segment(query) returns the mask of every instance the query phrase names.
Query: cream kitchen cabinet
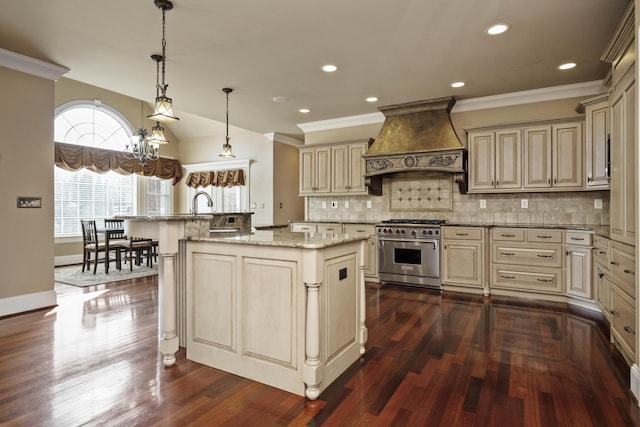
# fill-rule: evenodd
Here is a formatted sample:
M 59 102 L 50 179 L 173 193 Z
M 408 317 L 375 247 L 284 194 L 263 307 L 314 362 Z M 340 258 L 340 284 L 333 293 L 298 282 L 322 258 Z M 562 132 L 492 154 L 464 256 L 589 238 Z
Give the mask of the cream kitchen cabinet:
M 609 100 L 607 94 L 603 94 L 580 102 L 576 108 L 577 112 L 585 114 L 585 163 L 586 187 L 590 189 L 605 189 L 609 188 L 609 154 L 610 112 Z
M 491 230 L 491 266 L 491 287 L 496 289 L 522 291 L 537 293 L 562 294 L 564 289 L 563 250 L 563 230 L 509 228 L 497 227 Z
M 635 361 L 636 351 L 636 333 L 637 329 L 636 308 L 636 279 L 635 264 L 636 248 L 613 240 L 610 244 L 611 296 L 611 336 L 613 341 L 629 361 Z
M 524 183 L 523 187 L 528 190 L 535 189 L 583 189 L 583 135 L 581 122 L 570 122 L 537 127 L 525 128 L 523 140 L 524 152 Z
M 378 281 L 378 263 L 377 238 L 374 224 L 344 224 L 344 233 L 351 235 L 367 235 L 368 237 L 367 246 L 366 244 L 364 254 L 365 262 L 365 267 L 364 271 L 365 277 L 368 281 Z
M 634 7 L 632 2 L 624 15 L 621 24 L 602 56 L 603 60 L 612 64 L 611 85 L 609 94 L 611 119 L 611 128 L 610 141 L 611 147 L 610 208 L 610 239 L 635 246 L 636 232 L 637 177 L 636 158 L 637 97 L 636 78 L 636 42 L 634 38 L 636 27 L 634 20 Z
M 331 147 L 332 161 L 331 193 L 335 195 L 342 193 L 353 195 L 361 194 L 366 196 L 367 192 L 364 179 L 365 167 L 365 161 L 363 157 L 369 147 L 366 141 L 361 143 L 347 144 Z
M 484 227 L 448 227 L 446 226 L 441 228 L 442 234 L 442 241 L 443 253 L 442 264 L 443 268 L 442 281 L 444 285 L 463 286 L 478 288 L 484 288 L 485 284 L 485 251 L 486 233 Z
M 487 192 L 491 190 L 513 190 L 522 188 L 522 177 L 521 166 L 522 152 L 521 129 L 506 129 L 491 131 L 470 132 L 468 141 L 469 161 L 469 192 Z
M 341 223 L 319 222 L 295 222 L 291 224 L 291 231 L 294 232 L 319 233 L 335 233 L 340 234 L 344 231 Z
M 331 151 L 330 147 L 316 147 L 312 148 L 300 148 L 299 152 L 300 160 L 300 168 L 299 191 L 299 195 L 320 195 L 330 193 L 331 189 L 330 181 L 331 173 Z
M 567 295 L 583 298 L 589 300 L 593 300 L 592 283 L 592 249 L 591 242 L 592 234 L 585 232 L 565 231 L 566 259 L 565 275 Z
M 611 291 L 610 272 L 609 268 L 610 262 L 609 256 L 610 252 L 608 238 L 596 235 L 593 241 L 593 280 L 595 287 L 596 301 L 605 317 L 610 321 L 611 311 Z

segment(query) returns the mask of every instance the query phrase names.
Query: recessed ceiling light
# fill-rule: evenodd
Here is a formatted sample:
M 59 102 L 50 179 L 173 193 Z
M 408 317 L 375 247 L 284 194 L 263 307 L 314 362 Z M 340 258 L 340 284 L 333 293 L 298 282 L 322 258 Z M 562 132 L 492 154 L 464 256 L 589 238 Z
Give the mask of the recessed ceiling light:
M 328 64 L 322 66 L 322 70 L 329 73 L 334 72 L 336 71 L 338 67 L 334 65 L 330 64 Z
M 465 86 L 465 82 L 459 81 L 460 82 L 455 82 L 451 84 L 451 87 L 455 88 L 459 88 Z
M 368 97 L 367 96 L 366 101 L 371 103 L 379 101 L 377 97 L 371 96 L 372 97 Z
M 565 63 L 558 66 L 558 69 L 562 70 L 566 70 L 571 69 L 575 67 L 576 67 L 576 63 L 570 62 L 569 63 Z
M 305 114 L 310 112 L 310 109 L 306 108 L 301 108 L 300 107 L 299 112 Z
M 509 25 L 507 24 L 496 24 L 489 28 L 488 28 L 486 32 L 491 35 L 497 35 L 505 32 L 509 29 Z

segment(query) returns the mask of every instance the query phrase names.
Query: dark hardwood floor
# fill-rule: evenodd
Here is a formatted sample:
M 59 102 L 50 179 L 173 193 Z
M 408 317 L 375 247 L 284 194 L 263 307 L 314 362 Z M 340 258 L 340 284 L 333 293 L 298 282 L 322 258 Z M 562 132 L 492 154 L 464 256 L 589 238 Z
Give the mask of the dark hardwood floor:
M 149 426 L 305 426 L 640 426 L 640 412 L 628 390 L 628 371 L 611 345 L 599 315 L 562 305 L 496 298 L 487 299 L 459 294 L 391 287 L 367 288 L 367 322 L 369 337 L 366 354 L 322 394 L 315 402 L 186 360 L 184 350 L 180 350 L 176 366 L 164 369 L 157 344 L 157 283 L 154 277 L 83 288 L 57 284 L 59 307 L 0 319 L 0 424 L 12 426 Z

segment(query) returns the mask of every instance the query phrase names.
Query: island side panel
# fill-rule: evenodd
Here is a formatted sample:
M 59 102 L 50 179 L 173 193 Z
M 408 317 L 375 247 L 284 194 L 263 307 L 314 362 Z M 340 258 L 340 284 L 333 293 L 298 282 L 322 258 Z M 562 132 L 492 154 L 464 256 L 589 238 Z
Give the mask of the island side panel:
M 206 241 L 188 241 L 186 269 L 187 279 L 187 358 L 229 372 L 313 399 L 354 362 L 358 360 L 360 355 L 363 315 L 361 311 L 363 294 L 362 255 L 362 241 L 316 249 L 225 243 Z M 309 316 L 318 318 L 311 327 L 317 339 L 317 365 L 311 366 L 308 362 Z M 315 298 L 316 315 L 307 311 L 307 302 L 314 300 L 313 294 Z M 226 314 L 215 318 L 210 315 L 214 311 Z M 315 387 L 315 392 L 309 393 L 308 386 Z M 215 304 L 232 305 L 223 308 Z

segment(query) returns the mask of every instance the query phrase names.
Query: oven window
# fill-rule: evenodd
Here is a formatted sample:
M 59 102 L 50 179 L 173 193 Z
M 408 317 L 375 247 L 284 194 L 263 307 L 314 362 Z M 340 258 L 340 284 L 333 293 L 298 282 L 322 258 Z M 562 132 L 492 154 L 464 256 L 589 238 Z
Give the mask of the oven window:
M 420 265 L 422 264 L 421 255 L 421 249 L 412 249 L 394 248 L 394 263 L 399 264 L 409 264 Z

